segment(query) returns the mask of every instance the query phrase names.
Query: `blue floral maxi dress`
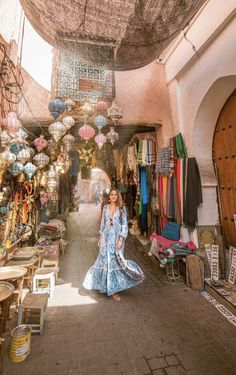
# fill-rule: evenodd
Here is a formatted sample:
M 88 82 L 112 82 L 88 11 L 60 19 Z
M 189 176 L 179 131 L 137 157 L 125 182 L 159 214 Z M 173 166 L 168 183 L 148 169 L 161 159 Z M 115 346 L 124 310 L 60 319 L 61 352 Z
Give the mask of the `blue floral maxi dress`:
M 121 235 L 125 240 L 128 234 L 128 229 L 126 209 L 124 207 L 121 211 L 118 207 L 112 216 L 109 210 L 109 205 L 104 205 L 100 229 L 100 233 L 102 237 L 98 256 L 94 265 L 88 271 L 84 280 L 83 285 L 87 290 L 96 289 L 110 296 L 120 291 L 128 289 L 141 283 L 145 279 L 144 274 L 140 267 L 133 261 L 124 259 L 123 255 L 124 251 L 124 240 L 122 247 L 118 252 L 116 249 L 116 245 Z

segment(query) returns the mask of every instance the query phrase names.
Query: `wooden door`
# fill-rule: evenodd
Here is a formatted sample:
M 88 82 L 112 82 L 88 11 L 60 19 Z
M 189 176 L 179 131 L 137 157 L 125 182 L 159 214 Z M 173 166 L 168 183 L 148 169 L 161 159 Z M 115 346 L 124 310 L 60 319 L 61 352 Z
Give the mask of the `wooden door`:
M 216 126 L 213 143 L 213 159 L 218 179 L 221 223 L 222 223 L 224 238 L 226 243 L 232 245 L 236 245 L 236 229 L 234 219 L 234 215 L 236 215 L 236 89 L 227 101 L 222 110 L 219 116 Z

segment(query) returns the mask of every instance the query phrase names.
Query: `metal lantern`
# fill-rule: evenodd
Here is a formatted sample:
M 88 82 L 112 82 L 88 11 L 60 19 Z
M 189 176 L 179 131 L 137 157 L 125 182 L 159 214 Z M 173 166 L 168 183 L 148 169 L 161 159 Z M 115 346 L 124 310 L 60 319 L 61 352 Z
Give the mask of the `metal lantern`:
M 107 141 L 108 140 L 113 146 L 115 142 L 118 141 L 119 137 L 118 133 L 114 131 L 116 130 L 112 127 L 110 127 L 110 131 L 106 134 Z
M 110 117 L 115 125 L 117 124 L 118 120 L 122 118 L 123 114 L 122 112 L 122 108 L 117 105 L 115 101 L 113 101 L 112 105 L 109 109 L 108 107 L 107 113 L 108 111 L 108 117 Z
M 107 140 L 105 135 L 101 133 L 100 133 L 95 137 L 95 141 L 99 148 L 100 150 L 106 142 L 106 140 Z
M 87 142 L 90 138 L 94 137 L 95 133 L 95 130 L 89 125 L 85 123 L 79 130 L 78 132 L 79 136 L 85 140 Z
M 108 104 L 104 101 L 98 101 L 100 102 L 96 103 L 95 108 L 95 110 L 100 112 L 105 111 L 107 110 L 108 106 Z
M 64 102 L 66 109 L 66 110 L 70 112 L 75 106 L 75 102 L 71 99 L 70 98 L 68 99 Z
M 26 148 L 30 153 L 30 154 L 32 158 L 35 154 L 35 150 L 34 149 L 30 147 L 26 147 Z
M 44 138 L 44 135 L 41 135 L 33 141 L 33 143 L 37 150 L 39 152 L 45 148 L 47 147 L 48 143 Z
M 67 150 L 69 150 L 73 145 L 75 141 L 75 137 L 74 136 L 70 134 L 66 134 L 62 139 L 63 144 L 65 145 Z
M 51 192 L 52 192 L 56 190 L 58 186 L 58 182 L 54 179 L 48 179 L 47 185 L 47 189 Z
M 75 125 L 75 121 L 73 117 L 71 116 L 65 116 L 67 117 L 63 118 L 62 122 L 63 124 L 68 130 Z
M 40 181 L 40 185 L 44 187 L 47 187 L 48 177 L 48 173 L 44 171 L 42 174 Z
M 19 142 L 15 142 L 11 144 L 10 147 L 10 151 L 13 153 L 17 156 L 19 153 L 21 151 L 26 148 L 25 147 L 25 146 L 21 144 L 17 143 Z
M 50 154 L 51 155 L 52 155 L 56 154 L 58 146 L 58 145 L 55 141 L 54 139 L 49 139 L 48 141 L 48 145 L 47 149 Z
M 67 154 L 64 161 L 65 171 L 66 173 L 68 171 L 72 164 L 72 161 L 68 154 Z
M 51 124 L 48 128 L 49 133 L 52 135 L 56 142 L 58 142 L 61 138 L 66 132 L 67 130 L 64 124 L 63 123 L 58 121 Z
M 6 149 L 8 150 L 3 151 L 0 155 L 3 157 L 7 164 L 8 165 L 9 165 L 15 162 L 16 160 L 16 155 L 9 150 L 11 149 Z
M 59 117 L 65 110 L 65 104 L 61 101 L 59 97 L 57 97 L 52 101 L 50 102 L 48 108 L 54 118 L 55 119 Z
M 29 162 L 26 165 L 25 163 L 24 170 L 23 168 L 25 174 L 26 174 L 29 179 L 31 179 L 35 173 L 37 169 L 35 165 Z
M 82 113 L 83 113 L 86 118 L 91 117 L 94 113 L 94 107 L 89 103 L 85 103 L 81 108 Z
M 57 159 L 54 164 L 55 165 L 55 169 L 58 174 L 62 174 L 65 173 L 65 166 L 64 162 L 63 157 L 59 155 Z
M 9 143 L 11 139 L 9 135 L 5 129 L 1 134 L 0 136 L 1 142 L 1 146 L 4 147 L 9 144 Z
M 55 179 L 57 178 L 57 174 L 55 169 L 53 165 L 50 165 L 49 167 L 48 174 L 48 178 L 51 179 Z
M 22 149 L 17 156 L 17 160 L 18 160 L 23 164 L 24 164 L 28 161 L 29 161 L 31 157 L 30 152 L 30 151 L 26 149 Z
M 24 139 L 25 141 L 28 137 L 28 133 L 21 127 L 20 127 L 16 134 L 17 138 Z
M 49 157 L 44 153 L 43 152 L 36 154 L 33 158 L 33 159 L 35 162 L 35 163 L 39 169 L 41 169 L 49 163 Z
M 17 161 L 12 164 L 11 165 L 9 168 L 9 170 L 13 176 L 16 176 L 23 171 L 24 167 L 24 165 L 18 161 Z
M 12 111 L 7 114 L 6 118 L 2 120 L 2 123 L 5 129 L 10 133 L 17 133 L 20 127 L 21 127 L 21 123 L 17 118 L 16 112 Z
M 107 118 L 105 116 L 99 115 L 97 116 L 95 116 L 93 120 L 94 125 L 99 129 L 99 132 L 107 123 Z

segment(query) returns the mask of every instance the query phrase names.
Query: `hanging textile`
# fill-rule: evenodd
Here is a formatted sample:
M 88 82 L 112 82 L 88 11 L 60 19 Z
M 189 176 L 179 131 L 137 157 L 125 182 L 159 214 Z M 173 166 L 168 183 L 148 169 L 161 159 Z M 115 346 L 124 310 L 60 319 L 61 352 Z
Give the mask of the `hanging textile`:
M 186 184 L 186 199 L 184 207 L 183 221 L 187 226 L 195 228 L 197 221 L 197 209 L 199 205 L 203 202 L 201 182 L 200 174 L 197 162 L 195 158 L 189 158 L 188 160 Z
M 169 147 L 164 147 L 166 148 L 159 149 L 157 153 L 156 168 L 156 172 L 157 174 L 161 174 L 165 176 L 169 176 L 170 174 L 170 151 Z
M 141 165 L 142 163 L 142 154 L 143 140 L 140 140 L 138 146 L 138 151 L 137 160 L 137 164 Z
M 149 200 L 148 185 L 147 181 L 147 177 L 146 168 L 144 167 L 140 167 L 140 171 L 141 185 L 141 190 L 142 202 L 143 204 L 147 204 Z
M 187 158 L 188 156 L 188 155 L 184 141 L 181 133 L 180 133 L 176 135 L 175 140 L 176 145 L 177 155 L 179 158 Z

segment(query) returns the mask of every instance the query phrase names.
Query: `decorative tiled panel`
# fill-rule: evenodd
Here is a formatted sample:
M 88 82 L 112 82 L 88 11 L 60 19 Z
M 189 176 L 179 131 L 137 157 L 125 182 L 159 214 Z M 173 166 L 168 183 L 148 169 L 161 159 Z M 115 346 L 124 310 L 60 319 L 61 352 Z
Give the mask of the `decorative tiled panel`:
M 99 100 L 103 100 L 111 102 L 114 98 L 115 94 L 114 77 L 114 72 L 91 66 L 87 64 L 80 62 L 76 56 L 60 51 L 58 61 L 57 84 L 57 95 L 61 97 L 69 97 L 74 100 L 78 100 L 96 102 Z

